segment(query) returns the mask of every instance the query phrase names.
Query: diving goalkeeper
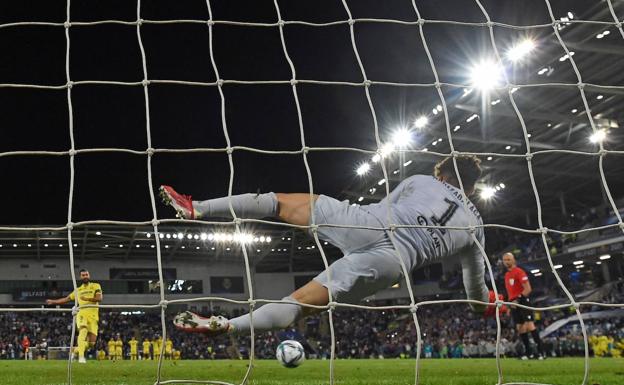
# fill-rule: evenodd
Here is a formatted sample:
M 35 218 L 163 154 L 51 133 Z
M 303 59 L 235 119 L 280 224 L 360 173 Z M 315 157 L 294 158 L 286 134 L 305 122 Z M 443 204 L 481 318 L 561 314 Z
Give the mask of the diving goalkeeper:
M 329 302 L 329 290 L 335 302 L 355 303 L 400 281 L 403 276 L 400 257 L 409 271 L 424 264 L 445 259 L 454 258 L 461 262 L 465 289 L 468 299 L 493 303 L 494 297 L 485 284 L 483 256 L 468 230 L 456 230 L 441 228 L 396 228 L 395 235 L 397 250 L 393 247 L 387 231 L 378 230 L 320 226 L 317 231 L 319 238 L 339 248 L 345 255 L 330 266 L 331 276 L 326 270 L 284 299 L 291 303 L 273 303 L 264 305 L 253 313 L 254 330 L 261 331 L 286 328 L 300 318 L 322 310 L 298 305 L 303 304 L 326 306 Z M 434 175 L 414 175 L 401 182 L 387 197 L 377 204 L 351 206 L 348 201 L 339 201 L 326 195 L 313 195 L 315 225 L 326 224 L 383 228 L 390 224 L 407 225 L 466 227 L 482 225 L 481 215 L 471 201 L 467 202 L 468 211 L 463 208 L 463 198 L 455 172 L 452 158 L 447 158 L 435 165 Z M 311 224 L 311 208 L 310 195 L 306 193 L 237 194 L 231 198 L 233 208 L 238 218 L 257 218 L 274 217 L 291 224 L 307 226 Z M 164 203 L 173 206 L 180 218 L 191 219 L 220 217 L 232 219 L 228 197 L 194 202 L 190 196 L 180 194 L 168 186 L 160 186 L 160 193 Z M 224 333 L 247 333 L 250 329 L 250 318 L 248 314 L 229 320 L 220 316 L 205 318 L 188 311 L 179 314 L 174 321 L 175 327 L 188 332 L 203 332 L 213 335 Z M 467 196 L 474 194 L 475 185 L 481 174 L 480 160 L 473 156 L 459 156 L 456 162 Z M 495 312 L 494 306 L 472 306 L 473 310 L 491 315 Z M 476 238 L 484 245 L 483 227 L 474 227 Z M 387 217 L 389 204 L 392 218 Z

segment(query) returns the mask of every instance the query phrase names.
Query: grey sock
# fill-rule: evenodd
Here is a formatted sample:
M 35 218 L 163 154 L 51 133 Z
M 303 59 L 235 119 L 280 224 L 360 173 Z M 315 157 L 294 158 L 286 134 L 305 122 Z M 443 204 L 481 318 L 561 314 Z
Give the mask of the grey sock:
M 232 195 L 231 199 L 233 207 L 237 217 L 244 218 L 259 219 L 269 217 L 277 217 L 278 213 L 278 201 L 275 193 L 271 192 L 263 194 L 252 194 Z M 224 197 L 202 201 L 193 201 L 193 208 L 197 211 L 198 217 L 205 218 L 217 217 L 220 218 L 232 218 L 228 197 Z
M 295 304 L 275 303 L 271 303 L 263 306 L 253 312 L 253 323 L 255 332 L 260 332 L 272 330 L 283 329 L 289 326 L 296 321 L 301 314 L 301 306 Z M 245 334 L 249 332 L 251 327 L 249 314 L 242 315 L 229 321 L 233 328 L 232 332 L 238 334 Z M 289 296 L 282 299 L 284 300 L 298 302 Z

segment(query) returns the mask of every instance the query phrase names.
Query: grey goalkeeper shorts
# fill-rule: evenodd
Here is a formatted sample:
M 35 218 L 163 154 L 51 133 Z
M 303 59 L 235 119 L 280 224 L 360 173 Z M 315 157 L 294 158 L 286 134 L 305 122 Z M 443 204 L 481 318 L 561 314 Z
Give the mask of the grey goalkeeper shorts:
M 344 257 L 331 264 L 328 270 L 324 271 L 313 279 L 330 290 L 333 300 L 338 302 L 355 303 L 379 291 L 387 288 L 399 282 L 403 275 L 399 258 L 386 232 L 381 230 L 358 229 L 320 226 L 317 233 L 320 239 L 328 242 L 339 248 L 344 253 Z M 351 206 L 348 201 L 339 201 L 321 194 L 315 204 L 315 221 L 317 225 L 326 224 L 373 227 L 379 228 L 383 227 L 383 223 L 363 207 L 359 206 Z

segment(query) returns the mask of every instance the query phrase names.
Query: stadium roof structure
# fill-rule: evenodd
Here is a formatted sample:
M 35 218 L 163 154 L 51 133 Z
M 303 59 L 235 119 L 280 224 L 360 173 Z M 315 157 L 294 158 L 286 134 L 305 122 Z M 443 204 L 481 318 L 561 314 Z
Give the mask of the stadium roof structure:
M 152 226 L 114 225 L 87 225 L 76 227 L 72 232 L 74 257 L 76 263 L 92 260 L 130 261 L 137 260 L 152 260 L 156 263 L 156 245 Z M 180 260 L 191 260 L 204 264 L 229 263 L 243 263 L 244 259 L 240 248 L 241 242 L 235 240 L 233 226 L 166 226 L 159 227 L 161 248 L 164 263 L 174 262 Z M 319 271 L 323 269 L 323 265 L 313 240 L 298 230 L 271 228 L 264 227 L 256 232 L 248 232 L 249 238 L 244 241 L 247 249 L 250 263 L 259 272 Z M 67 230 L 55 231 L 45 230 L 31 231 L 18 230 L 0 232 L 0 260 L 36 259 L 43 260 L 57 258 L 69 259 Z M 337 249 L 325 243 L 324 248 L 330 262 L 340 257 Z

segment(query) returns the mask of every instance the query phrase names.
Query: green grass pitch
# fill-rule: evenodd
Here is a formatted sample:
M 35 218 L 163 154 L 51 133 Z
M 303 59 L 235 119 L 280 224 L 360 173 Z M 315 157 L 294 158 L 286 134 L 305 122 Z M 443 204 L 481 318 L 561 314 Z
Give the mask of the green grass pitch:
M 342 385 L 382 384 L 387 385 L 410 385 L 414 383 L 414 360 L 387 359 L 383 360 L 337 360 L 335 366 L 335 384 Z M 466 385 L 497 384 L 495 359 L 430 359 L 421 361 L 421 385 Z M 156 361 L 125 361 L 121 362 L 101 361 L 90 361 L 85 365 L 73 364 L 73 385 L 150 385 L 155 383 Z M 560 358 L 543 361 L 521 361 L 514 359 L 502 359 L 504 382 L 541 383 L 563 385 L 582 384 L 583 360 L 579 358 Z M 301 367 L 293 369 L 282 368 L 275 360 L 257 360 L 255 364 L 250 384 L 255 385 L 306 385 L 329 384 L 329 362 L 321 360 L 306 361 Z M 67 363 L 63 361 L 0 361 L 0 385 L 56 385 L 67 384 Z M 246 370 L 247 361 L 231 361 L 227 360 L 211 361 L 164 361 L 162 369 L 162 379 L 215 380 L 239 383 Z M 624 359 L 610 358 L 596 358 L 590 360 L 590 374 L 589 385 L 624 385 Z

